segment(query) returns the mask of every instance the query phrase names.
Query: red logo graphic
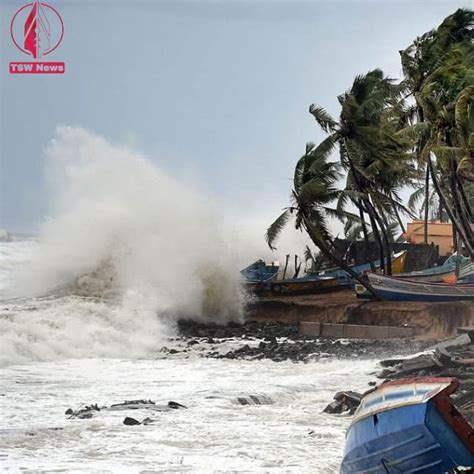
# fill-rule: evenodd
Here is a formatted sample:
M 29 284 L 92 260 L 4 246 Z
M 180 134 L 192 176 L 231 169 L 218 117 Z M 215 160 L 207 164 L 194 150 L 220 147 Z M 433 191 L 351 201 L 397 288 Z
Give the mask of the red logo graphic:
M 36 1 L 22 7 L 16 12 L 11 21 L 10 30 L 12 41 L 19 50 L 35 59 L 40 59 L 56 50 L 62 41 L 64 34 L 64 23 L 58 11 L 51 6 L 43 2 Z M 10 64 L 10 73 L 64 73 L 65 67 L 64 62 L 14 62 Z

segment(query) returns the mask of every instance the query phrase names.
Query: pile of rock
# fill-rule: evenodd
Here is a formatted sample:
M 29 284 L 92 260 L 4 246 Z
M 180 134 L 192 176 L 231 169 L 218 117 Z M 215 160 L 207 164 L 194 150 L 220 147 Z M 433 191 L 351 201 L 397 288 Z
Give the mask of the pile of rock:
M 410 358 L 387 359 L 380 362 L 383 369 L 376 377 L 386 380 L 426 376 L 441 377 L 455 377 L 460 383 L 459 388 L 451 397 L 456 407 L 470 424 L 474 426 L 474 329 L 461 329 L 462 334 L 455 339 L 443 342 L 432 347 L 430 351 Z M 329 413 L 341 413 L 347 411 L 355 411 L 363 395 L 353 392 L 339 392 L 334 396 L 335 400 L 327 406 L 324 412 Z M 374 381 L 369 385 L 375 385 Z
M 474 329 L 471 331 L 467 330 L 454 340 L 446 341 L 433 347 L 431 352 L 407 359 L 390 359 L 379 362 L 384 369 L 377 377 L 389 380 L 411 377 L 425 376 L 446 377 L 455 377 L 460 383 L 460 387 L 452 396 L 452 400 L 458 409 L 474 427 Z
M 354 414 L 357 408 L 360 404 L 363 395 L 357 392 L 349 391 L 342 391 L 336 393 L 334 397 L 334 401 L 327 405 L 323 412 L 331 414 L 338 414 L 345 413 Z
M 299 323 L 266 322 L 248 321 L 241 323 L 232 322 L 225 326 L 222 326 L 211 323 L 207 324 L 197 322 L 190 320 L 180 320 L 178 323 L 178 329 L 181 336 L 187 338 L 201 338 L 220 339 L 239 338 L 243 339 L 254 338 L 261 339 L 270 337 L 277 338 L 301 338 L 299 331 Z
M 200 347 L 205 346 L 203 356 L 213 358 L 255 360 L 267 359 L 277 362 L 289 360 L 295 362 L 305 362 L 327 358 L 349 359 L 355 357 L 365 359 L 381 358 L 388 354 L 400 351 L 400 343 L 397 339 L 377 340 L 343 340 L 332 338 L 316 338 L 312 336 L 305 336 L 300 333 L 298 323 L 264 322 L 248 321 L 242 324 L 233 323 L 224 327 L 211 324 L 205 324 L 188 321 L 181 321 L 178 325 L 179 332 L 182 340 L 186 341 L 188 348 L 184 349 L 163 349 L 165 353 L 174 354 L 187 351 L 192 346 Z M 426 342 L 412 341 L 404 342 L 405 354 L 414 353 L 428 346 Z M 241 343 L 240 347 L 224 352 L 218 349 L 218 345 L 230 340 L 235 345 Z
M 151 400 L 130 400 L 123 403 L 113 404 L 109 406 L 103 406 L 99 407 L 98 404 L 87 405 L 77 410 L 69 408 L 64 413 L 68 415 L 68 419 L 88 419 L 94 417 L 102 411 L 142 410 L 149 410 L 163 412 L 179 409 L 186 409 L 187 407 L 177 402 L 170 401 L 165 405 L 159 405 Z M 140 421 L 130 417 L 125 417 L 122 424 L 129 425 L 148 424 L 156 421 L 150 418 L 146 418 L 140 422 Z

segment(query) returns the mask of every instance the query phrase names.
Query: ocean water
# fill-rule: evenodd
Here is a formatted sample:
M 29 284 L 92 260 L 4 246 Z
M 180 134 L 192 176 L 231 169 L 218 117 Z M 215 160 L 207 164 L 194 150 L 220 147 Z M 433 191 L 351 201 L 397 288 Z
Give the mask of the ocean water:
M 46 153 L 46 173 L 52 199 L 48 217 L 35 239 L 0 242 L 0 472 L 205 472 L 220 471 L 337 473 L 344 445 L 344 433 L 351 419 L 346 416 L 331 416 L 320 413 L 340 389 L 365 390 L 377 361 L 339 360 L 301 364 L 265 361 L 219 360 L 203 357 L 198 345 L 186 352 L 172 355 L 160 349 L 184 343 L 175 340 L 177 319 L 183 317 L 222 323 L 244 320 L 245 297 L 239 289 L 239 268 L 257 255 L 254 244 L 261 238 L 242 243 L 235 240 L 235 230 L 227 228 L 209 201 L 184 184 L 168 176 L 141 154 L 114 144 L 81 128 L 59 127 Z M 136 399 L 150 399 L 165 406 L 171 399 L 189 408 L 166 411 L 101 411 L 91 419 L 68 419 L 64 411 L 95 403 L 104 406 Z M 148 425 L 124 426 L 124 416 L 154 420 Z M 241 405 L 236 399 L 252 395 L 263 404 Z
M 59 297 L 10 299 L 3 298 L 0 309 L 0 341 L 2 365 L 0 379 L 0 464 L 3 472 L 135 472 L 154 471 L 207 472 L 212 471 L 337 472 L 344 444 L 344 433 L 350 421 L 350 417 L 325 415 L 320 412 L 339 389 L 365 389 L 376 361 L 338 360 L 300 364 L 286 362 L 204 359 L 198 350 L 170 357 L 160 351 L 162 346 L 173 347 L 173 326 L 170 320 L 161 321 L 154 329 L 166 331 L 153 334 L 146 343 L 135 341 L 138 348 L 134 348 L 134 338 L 143 337 L 143 330 L 113 319 L 123 313 L 110 303 L 68 295 Z M 150 399 L 161 405 L 173 399 L 189 408 L 162 412 L 145 410 L 101 411 L 92 419 L 68 419 L 64 411 L 95 403 L 102 407 L 133 399 Z M 0 266 L 3 284 L 7 283 L 12 271 L 31 257 L 37 242 L 0 243 Z M 121 423 L 126 415 L 141 420 L 148 417 L 155 421 L 149 425 L 127 426 Z M 264 405 L 240 405 L 236 398 L 256 395 Z

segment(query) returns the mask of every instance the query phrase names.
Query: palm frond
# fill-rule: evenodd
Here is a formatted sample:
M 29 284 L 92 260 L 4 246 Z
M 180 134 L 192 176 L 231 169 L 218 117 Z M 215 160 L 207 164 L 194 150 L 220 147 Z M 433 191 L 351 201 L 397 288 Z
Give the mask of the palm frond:
M 291 215 L 291 211 L 288 207 L 268 228 L 265 235 L 265 239 L 268 245 L 272 250 L 276 250 L 276 247 L 273 245 L 276 241 L 281 232 L 287 223 Z
M 325 132 L 329 133 L 335 131 L 337 123 L 325 109 L 312 103 L 309 108 L 310 114 L 314 116 L 318 124 Z

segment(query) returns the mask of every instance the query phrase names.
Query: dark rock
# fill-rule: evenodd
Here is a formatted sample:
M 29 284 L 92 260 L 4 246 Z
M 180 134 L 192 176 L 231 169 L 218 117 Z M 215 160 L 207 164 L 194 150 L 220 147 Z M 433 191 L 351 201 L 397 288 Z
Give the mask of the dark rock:
M 73 410 L 70 408 L 68 408 L 65 412 L 66 415 L 71 415 L 73 414 Z
M 333 401 L 325 407 L 323 411 L 324 413 L 333 414 L 338 414 L 342 413 L 343 409 L 342 408 L 342 403 L 341 403 L 337 401 Z
M 333 339 L 316 339 L 304 336 L 299 333 L 298 323 L 268 322 L 247 321 L 243 324 L 234 323 L 227 326 L 218 326 L 214 324 L 205 324 L 192 321 L 178 321 L 178 328 L 181 340 L 185 340 L 189 346 L 200 343 L 193 338 L 207 338 L 203 341 L 219 343 L 226 339 L 241 340 L 242 344 L 240 348 L 233 349 L 224 354 L 215 351 L 203 352 L 201 356 L 229 359 L 240 359 L 251 360 L 267 359 L 277 362 L 288 360 L 295 362 L 306 362 L 322 358 L 351 359 L 355 357 L 369 359 L 376 357 L 382 358 L 394 353 L 401 354 L 408 354 L 420 351 L 428 346 L 429 342 L 409 341 L 403 341 L 403 346 L 399 340 L 361 340 L 353 341 L 349 344 Z M 257 346 L 251 347 L 246 342 L 252 340 L 260 340 Z
M 336 393 L 334 397 L 334 401 L 327 406 L 323 411 L 325 413 L 334 414 L 338 414 L 343 413 L 349 411 L 350 415 L 354 413 L 359 405 L 362 399 L 363 395 L 357 392 L 351 391 L 342 391 Z
M 136 425 L 140 425 L 140 422 L 137 420 L 131 417 L 125 417 L 123 421 L 124 426 L 125 425 L 132 426 Z
M 379 362 L 379 364 L 383 367 L 392 367 L 400 364 L 403 363 L 404 359 L 387 359 Z
M 444 367 L 448 367 L 452 365 L 452 356 L 445 348 L 439 347 L 435 350 L 435 355 L 438 360 Z
M 187 407 L 177 402 L 171 401 L 168 402 L 168 407 L 172 409 L 187 409 Z

